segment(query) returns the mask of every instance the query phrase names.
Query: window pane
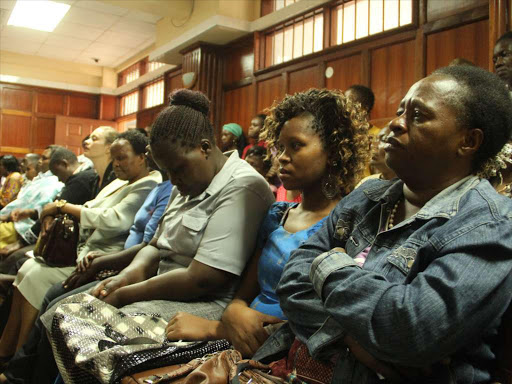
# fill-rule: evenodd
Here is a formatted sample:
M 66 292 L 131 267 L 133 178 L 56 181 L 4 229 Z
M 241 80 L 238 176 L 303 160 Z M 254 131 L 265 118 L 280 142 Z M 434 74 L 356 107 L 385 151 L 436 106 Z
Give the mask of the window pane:
M 384 0 L 370 0 L 370 35 L 382 32 L 383 30 L 383 4 Z
M 284 5 L 285 7 L 290 5 L 294 3 L 296 1 L 294 0 L 285 0 L 285 5 Z
M 286 27 L 284 35 L 284 61 L 288 61 L 292 59 L 293 51 L 293 40 L 294 42 L 293 33 L 293 26 L 288 26 L 290 27 Z
M 323 47 L 323 14 L 318 14 L 314 16 L 314 52 L 322 51 Z
M 274 64 L 278 64 L 283 62 L 283 32 L 282 30 L 274 33 L 274 58 L 273 62 Z
M 412 0 L 400 0 L 400 26 L 405 25 L 412 23 Z
M 336 42 L 338 45 L 342 43 L 343 22 L 343 8 L 342 6 L 338 6 L 337 9 L 337 33 Z
M 294 32 L 293 53 L 293 58 L 301 57 L 303 53 L 302 54 L 303 34 L 303 28 L 302 21 L 299 22 L 294 25 Z
M 395 28 L 399 26 L 398 20 L 399 12 L 399 0 L 384 0 L 384 30 L 387 30 Z
M 352 1 L 344 4 L 343 27 L 343 43 L 355 40 L 355 1 Z
M 357 0 L 356 5 L 356 39 L 368 36 L 368 17 L 369 7 L 368 0 Z
M 285 7 L 285 1 L 283 0 L 275 0 L 275 10 L 277 10 L 281 9 Z
M 146 97 L 145 102 L 145 108 L 149 108 L 158 105 L 162 104 L 164 101 L 164 81 L 162 80 L 145 87 L 145 92 Z
M 138 93 L 137 91 L 122 97 L 121 102 L 121 111 L 122 115 L 125 115 L 133 113 L 137 111 L 138 107 Z
M 309 54 L 313 52 L 313 18 L 311 17 L 304 21 L 304 51 L 303 49 L 304 55 L 305 55 Z

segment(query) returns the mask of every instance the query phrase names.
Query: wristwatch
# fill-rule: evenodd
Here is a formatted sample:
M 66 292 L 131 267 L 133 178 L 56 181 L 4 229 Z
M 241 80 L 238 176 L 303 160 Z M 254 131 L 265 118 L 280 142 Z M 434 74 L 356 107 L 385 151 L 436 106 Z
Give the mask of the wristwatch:
M 60 200 L 56 201 L 56 205 L 59 215 L 61 212 L 61 208 L 63 208 L 67 203 L 67 201 L 65 200 Z

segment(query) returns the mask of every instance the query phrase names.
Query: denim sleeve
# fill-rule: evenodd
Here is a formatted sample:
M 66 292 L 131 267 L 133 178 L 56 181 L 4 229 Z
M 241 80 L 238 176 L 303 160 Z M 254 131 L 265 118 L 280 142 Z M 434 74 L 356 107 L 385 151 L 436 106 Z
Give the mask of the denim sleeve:
M 311 354 L 315 357 L 319 357 L 319 354 L 325 351 L 325 347 L 342 339 L 345 333 L 341 326 L 326 311 L 309 278 L 310 267 L 315 257 L 334 248 L 343 244 L 334 241 L 333 237 L 338 216 L 335 209 L 327 218 L 319 230 L 304 244 L 292 253 L 289 260 L 286 264 L 277 290 L 282 310 L 289 320 L 290 326 L 296 335 L 301 341 L 306 343 Z
M 432 237 L 420 257 L 434 260 L 408 284 L 399 284 L 387 281 L 382 275 L 350 265 L 347 255 L 337 252 L 322 255 L 314 261 L 310 272 L 314 287 L 321 296 L 325 310 L 373 356 L 384 361 L 411 366 L 423 366 L 436 362 L 481 338 L 485 329 L 505 312 L 511 301 L 512 283 L 512 233 L 509 221 L 504 220 L 481 225 L 443 245 Z

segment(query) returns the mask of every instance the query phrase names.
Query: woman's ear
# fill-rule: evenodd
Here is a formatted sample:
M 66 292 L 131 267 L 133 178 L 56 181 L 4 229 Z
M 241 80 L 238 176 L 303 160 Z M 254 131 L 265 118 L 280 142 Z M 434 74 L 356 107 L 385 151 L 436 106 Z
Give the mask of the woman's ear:
M 478 128 L 468 130 L 464 136 L 460 146 L 459 147 L 457 153 L 458 155 L 463 157 L 468 156 L 473 156 L 478 150 L 482 144 L 484 138 L 484 134 L 482 130 Z
M 202 139 L 200 145 L 201 152 L 204 153 L 204 154 L 207 159 L 212 150 L 212 146 L 211 142 L 207 139 Z

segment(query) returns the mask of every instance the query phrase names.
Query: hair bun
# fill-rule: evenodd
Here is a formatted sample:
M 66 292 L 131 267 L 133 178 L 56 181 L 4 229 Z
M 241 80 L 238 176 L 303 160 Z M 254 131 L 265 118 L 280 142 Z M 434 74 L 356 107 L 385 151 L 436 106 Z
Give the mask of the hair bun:
M 207 97 L 202 93 L 197 91 L 193 91 L 186 89 L 179 89 L 172 92 L 169 97 L 169 106 L 186 106 L 198 111 L 207 116 L 209 111 L 210 103 Z

